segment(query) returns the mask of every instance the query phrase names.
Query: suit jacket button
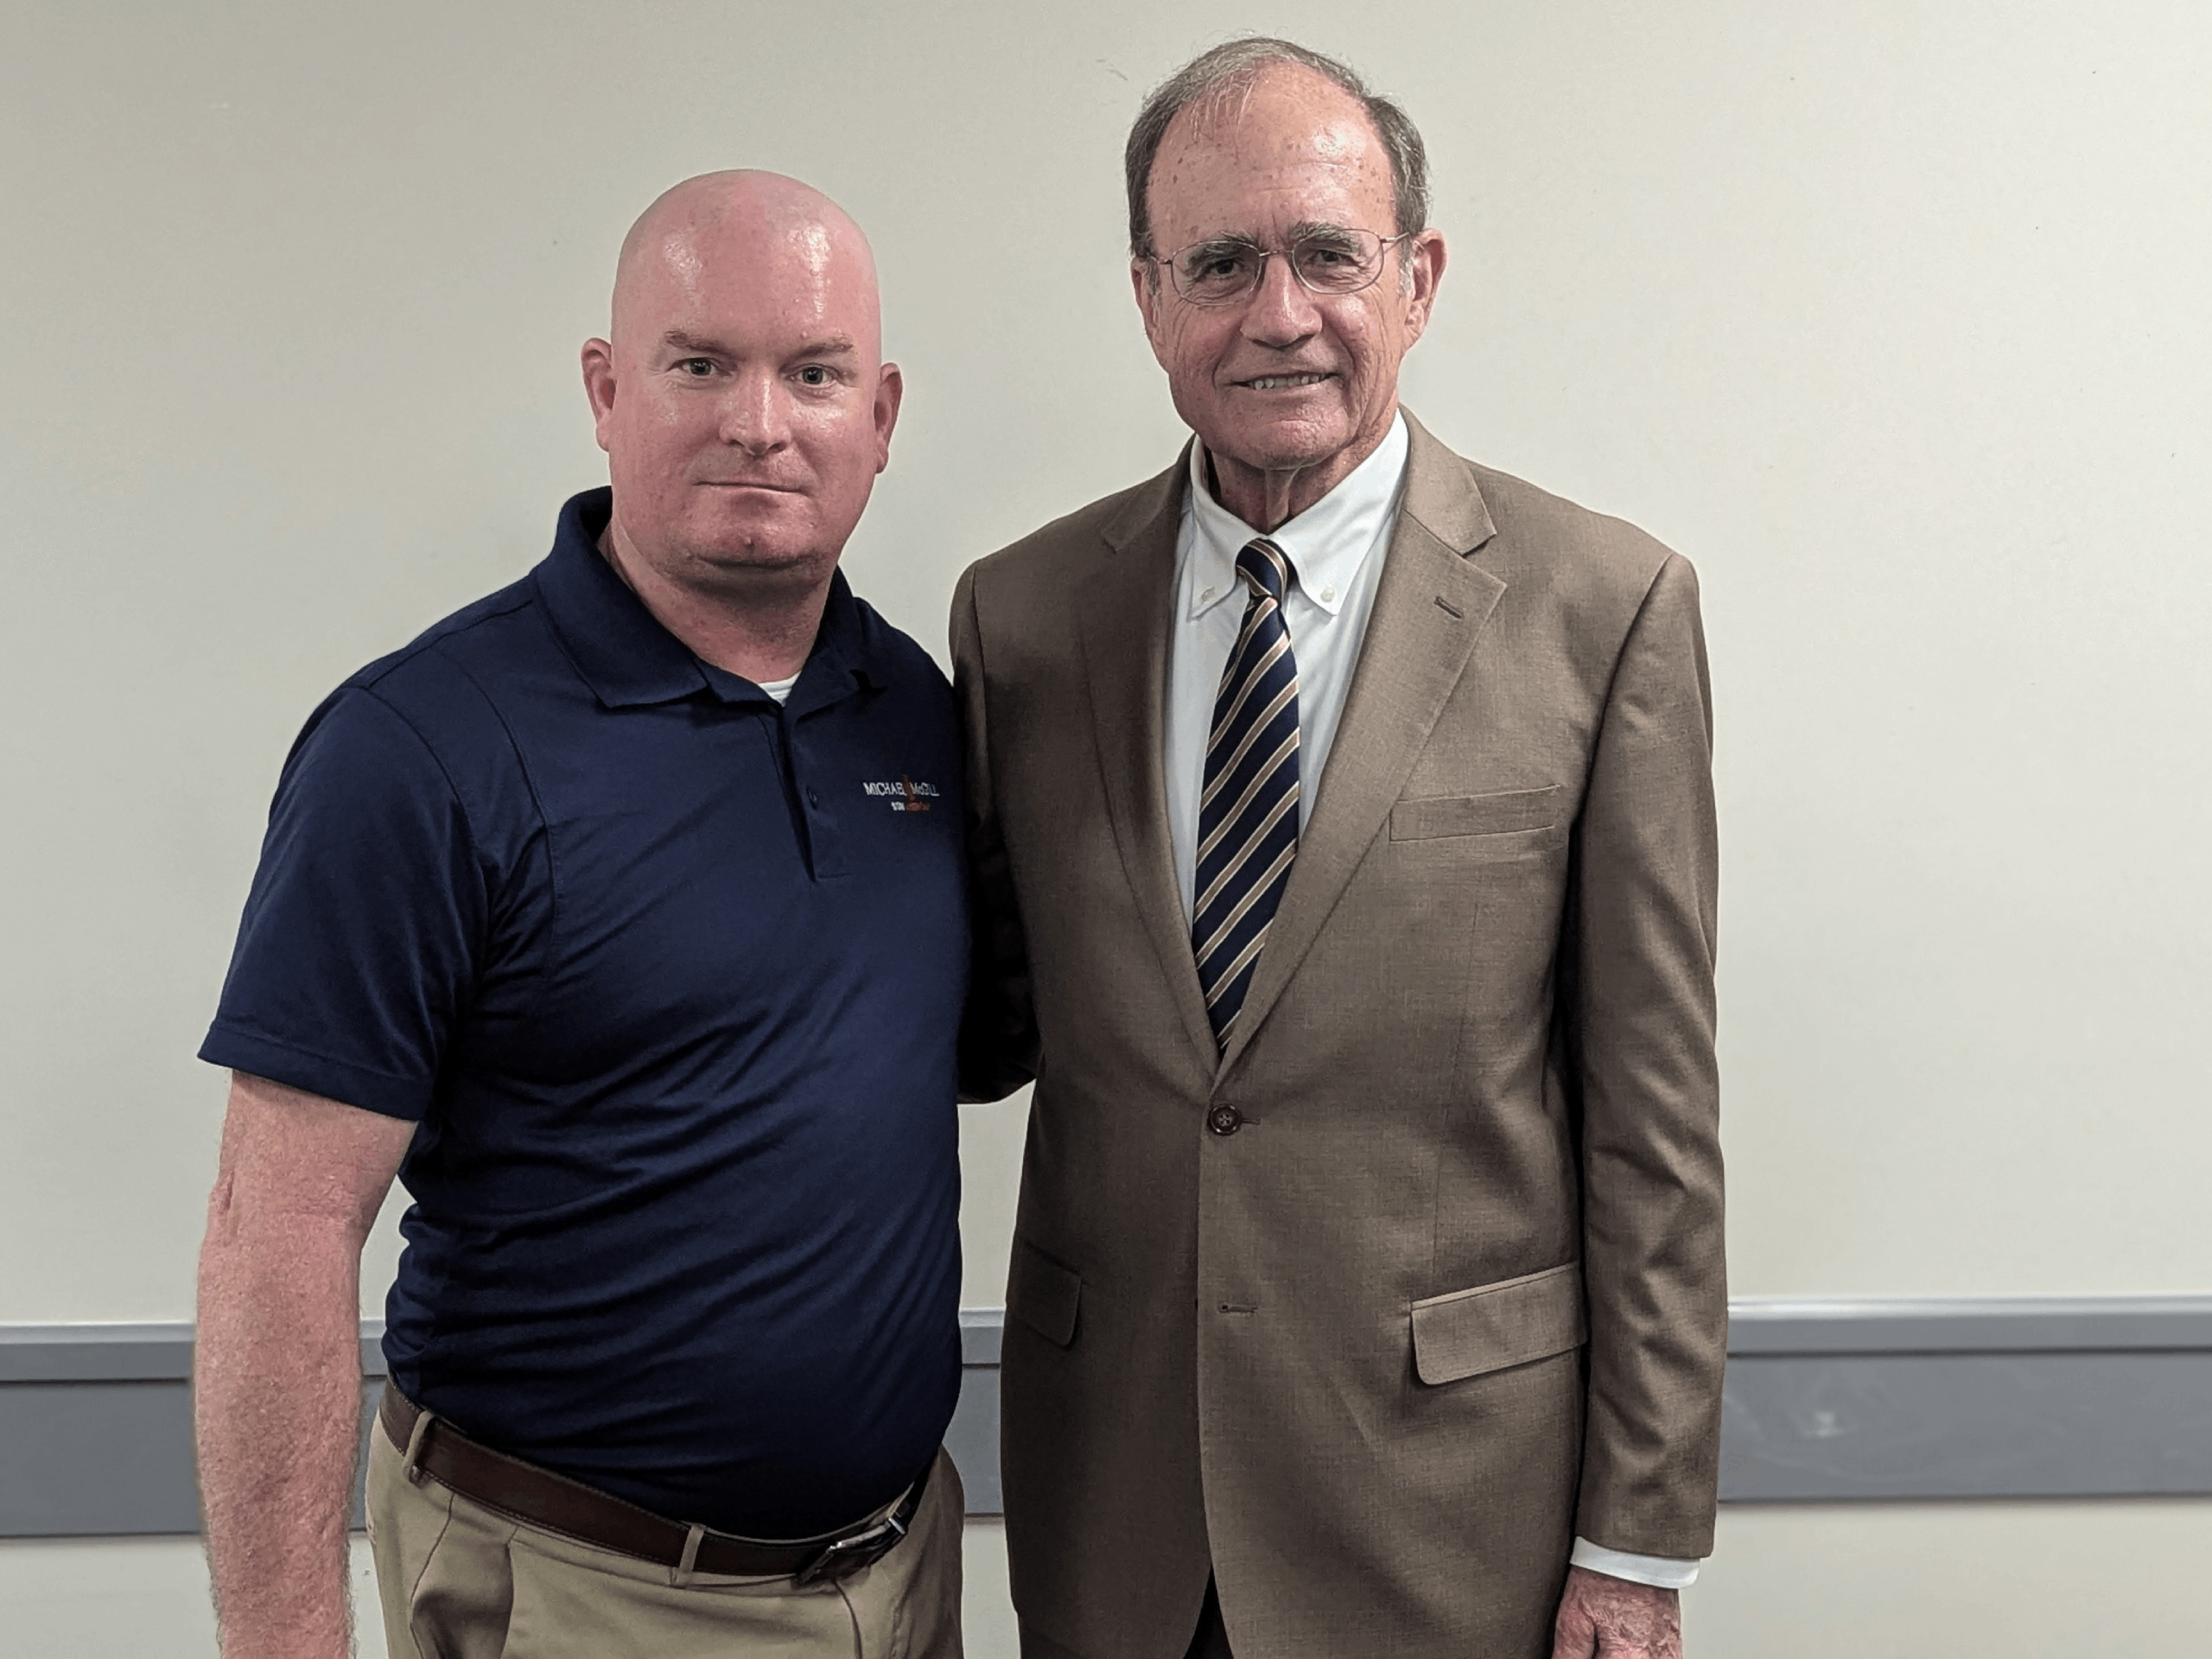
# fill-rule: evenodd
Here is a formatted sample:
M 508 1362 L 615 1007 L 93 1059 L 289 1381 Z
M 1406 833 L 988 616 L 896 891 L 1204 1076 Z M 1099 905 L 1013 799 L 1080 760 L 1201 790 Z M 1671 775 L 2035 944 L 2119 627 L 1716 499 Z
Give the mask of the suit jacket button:
M 1236 1107 L 1227 1104 L 1220 1104 L 1211 1109 L 1207 1121 L 1209 1128 L 1216 1135 L 1225 1136 L 1236 1133 L 1243 1120 L 1241 1114 Z

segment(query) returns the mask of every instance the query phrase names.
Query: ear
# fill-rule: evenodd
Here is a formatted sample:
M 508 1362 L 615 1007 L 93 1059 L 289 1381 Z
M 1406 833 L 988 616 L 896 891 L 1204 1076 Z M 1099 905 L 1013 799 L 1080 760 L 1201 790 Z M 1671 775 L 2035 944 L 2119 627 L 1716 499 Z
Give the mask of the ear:
M 1442 279 L 1446 261 L 1446 247 L 1441 232 L 1431 227 L 1418 233 L 1408 241 L 1402 256 L 1411 274 L 1411 287 L 1407 297 L 1406 325 L 1408 347 L 1421 336 L 1432 313 L 1435 296 Z
M 880 474 L 887 467 L 890 442 L 903 398 L 903 377 L 896 363 L 886 362 L 880 367 L 874 401 L 873 416 L 877 443 L 877 459 L 875 471 Z
M 1169 366 L 1164 335 L 1166 294 L 1158 264 L 1133 257 L 1129 266 L 1134 293 L 1154 357 L 1163 369 Z
M 611 451 L 611 432 L 616 390 L 613 348 L 607 340 L 594 338 L 585 342 L 581 353 L 582 372 L 588 401 L 593 412 L 596 441 L 603 451 Z

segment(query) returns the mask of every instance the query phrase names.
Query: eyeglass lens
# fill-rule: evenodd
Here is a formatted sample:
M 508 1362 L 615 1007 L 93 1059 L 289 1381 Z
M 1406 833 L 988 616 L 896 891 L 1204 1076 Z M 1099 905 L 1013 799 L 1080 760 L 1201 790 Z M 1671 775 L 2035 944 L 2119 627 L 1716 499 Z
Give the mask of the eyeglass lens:
M 1373 232 L 1344 229 L 1311 233 L 1293 243 L 1286 253 L 1296 277 L 1309 290 L 1323 293 L 1352 293 L 1370 285 L 1379 274 L 1385 239 Z M 1196 244 L 1174 254 L 1168 263 L 1179 292 L 1186 299 L 1199 303 L 1219 303 L 1241 297 L 1256 287 L 1268 251 L 1240 238 L 1221 238 Z

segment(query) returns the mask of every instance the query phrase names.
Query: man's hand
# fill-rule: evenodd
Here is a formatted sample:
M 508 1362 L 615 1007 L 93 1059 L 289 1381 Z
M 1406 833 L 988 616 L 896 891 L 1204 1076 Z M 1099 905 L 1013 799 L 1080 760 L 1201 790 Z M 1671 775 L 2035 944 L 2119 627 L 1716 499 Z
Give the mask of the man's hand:
M 1681 1659 L 1683 1652 L 1680 1630 L 1679 1592 L 1601 1574 L 1580 1567 L 1570 1567 L 1555 1622 L 1553 1659 Z

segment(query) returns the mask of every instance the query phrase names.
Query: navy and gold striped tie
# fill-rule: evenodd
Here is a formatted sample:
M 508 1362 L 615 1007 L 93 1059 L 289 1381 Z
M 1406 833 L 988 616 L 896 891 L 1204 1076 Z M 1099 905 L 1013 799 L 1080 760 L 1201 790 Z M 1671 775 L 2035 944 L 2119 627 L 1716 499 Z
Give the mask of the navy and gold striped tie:
M 1300 803 L 1298 678 L 1282 607 L 1292 575 L 1283 550 L 1264 537 L 1253 540 L 1237 555 L 1236 569 L 1251 594 L 1217 694 L 1205 766 L 1194 887 L 1192 935 L 1199 978 L 1218 1045 L 1226 1049 L 1296 853 Z

